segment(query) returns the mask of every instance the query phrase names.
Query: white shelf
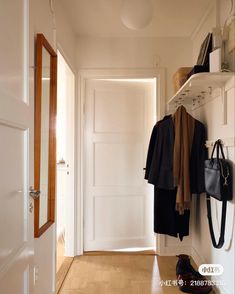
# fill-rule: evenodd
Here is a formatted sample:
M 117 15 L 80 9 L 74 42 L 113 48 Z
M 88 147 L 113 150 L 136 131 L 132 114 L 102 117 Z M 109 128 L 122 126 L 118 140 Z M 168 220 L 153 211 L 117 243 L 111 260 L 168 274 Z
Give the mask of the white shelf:
M 193 104 L 197 100 L 204 99 L 207 95 L 211 95 L 213 90 L 220 88 L 221 90 L 225 85 L 235 74 L 234 72 L 206 73 L 200 73 L 192 75 L 185 83 L 177 92 L 168 102 L 168 109 L 171 109 L 179 104 L 189 105 Z

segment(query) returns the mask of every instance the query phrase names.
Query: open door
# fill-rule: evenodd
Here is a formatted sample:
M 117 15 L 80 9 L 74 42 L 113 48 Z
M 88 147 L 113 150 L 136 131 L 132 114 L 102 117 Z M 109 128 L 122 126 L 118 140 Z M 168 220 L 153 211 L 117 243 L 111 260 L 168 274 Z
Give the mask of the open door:
M 0 66 L 0 161 L 0 237 L 0 293 L 9 294 L 17 293 L 20 294 L 33 294 L 33 256 L 34 252 L 33 247 L 33 203 L 29 196 L 29 189 L 32 179 L 28 177 L 32 172 L 30 169 L 30 159 L 33 160 L 32 151 L 33 145 L 29 143 L 31 139 L 33 122 L 31 114 L 33 114 L 33 109 L 29 100 L 29 76 L 28 71 L 29 67 L 28 56 L 28 1 L 1 1 L 0 18 L 0 32 L 7 40 L 1 43 Z
M 75 181 L 74 149 L 75 125 L 75 75 L 60 52 L 57 50 L 58 60 L 58 84 L 57 123 L 57 190 L 57 199 L 56 203 L 57 209 L 56 224 L 57 236 L 57 264 L 56 268 L 57 276 L 57 290 L 59 289 L 68 270 L 75 254 L 74 241 L 75 229 L 74 225 L 75 215 L 75 199 L 74 195 L 75 191 L 74 187 Z

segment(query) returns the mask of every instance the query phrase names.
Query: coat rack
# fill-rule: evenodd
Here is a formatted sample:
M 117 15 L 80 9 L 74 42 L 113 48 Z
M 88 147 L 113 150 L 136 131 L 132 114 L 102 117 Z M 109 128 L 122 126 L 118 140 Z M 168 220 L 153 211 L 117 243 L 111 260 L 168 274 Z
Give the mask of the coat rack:
M 235 147 L 235 137 L 232 137 L 228 138 L 224 138 L 221 140 L 223 147 Z M 214 145 L 216 141 L 217 140 L 207 140 L 205 144 L 206 147 L 208 148 L 212 148 Z
M 188 109 L 194 110 L 203 105 L 208 98 L 212 97 L 214 90 L 220 90 L 220 95 L 222 98 L 223 122 L 223 124 L 227 124 L 227 98 L 225 88 L 225 86 L 229 80 L 235 77 L 235 73 L 231 72 L 220 72 L 218 73 L 200 73 L 192 75 L 185 83 L 177 92 L 168 102 L 168 112 L 173 112 L 178 106 L 183 105 Z

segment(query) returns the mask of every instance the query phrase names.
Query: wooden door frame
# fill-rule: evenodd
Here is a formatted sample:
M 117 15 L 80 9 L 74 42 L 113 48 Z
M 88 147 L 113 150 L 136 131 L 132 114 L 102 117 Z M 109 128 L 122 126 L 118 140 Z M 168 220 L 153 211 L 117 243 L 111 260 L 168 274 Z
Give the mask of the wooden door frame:
M 156 69 L 82 69 L 78 71 L 78 85 L 76 109 L 77 109 L 77 152 L 76 156 L 77 168 L 77 197 L 76 214 L 77 218 L 76 237 L 76 255 L 83 255 L 84 249 L 84 146 L 84 129 L 85 107 L 85 98 L 86 82 L 87 80 L 96 79 L 133 79 L 156 78 L 156 97 L 158 98 L 156 102 L 156 108 L 157 120 L 161 119 L 166 114 L 166 97 L 165 68 L 160 68 Z M 156 243 L 157 253 L 161 255 L 162 247 L 164 244 L 164 240 L 160 234 L 156 234 Z

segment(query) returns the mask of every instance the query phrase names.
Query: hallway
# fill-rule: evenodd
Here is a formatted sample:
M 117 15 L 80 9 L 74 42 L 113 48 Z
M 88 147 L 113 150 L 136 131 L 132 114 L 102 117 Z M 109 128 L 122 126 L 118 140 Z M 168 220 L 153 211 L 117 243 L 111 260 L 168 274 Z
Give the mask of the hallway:
M 177 261 L 177 257 L 161 257 L 153 254 L 149 255 L 131 254 L 102 253 L 99 255 L 86 255 L 75 258 L 59 294 L 173 294 L 182 293 L 175 284 L 176 279 L 175 272 L 175 266 Z M 171 286 L 162 286 L 163 282 L 169 282 Z
M 235 0 L 16 0 L 8 1 L 0 0 L 0 30 L 3 37 L 0 55 L 0 224 L 0 294 L 178 294 L 184 292 L 209 293 L 211 284 L 215 286 L 209 294 L 235 294 L 235 176 Z M 206 283 L 198 283 L 205 278 Z

